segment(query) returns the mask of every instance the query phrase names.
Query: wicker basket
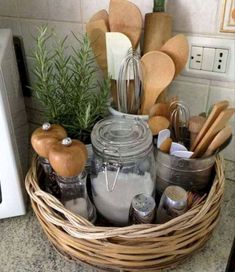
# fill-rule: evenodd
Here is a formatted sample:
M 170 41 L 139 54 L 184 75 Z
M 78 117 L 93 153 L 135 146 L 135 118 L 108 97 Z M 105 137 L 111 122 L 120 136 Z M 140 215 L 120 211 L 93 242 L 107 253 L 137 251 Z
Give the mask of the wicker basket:
M 83 218 L 68 211 L 57 199 L 41 190 L 38 185 L 37 168 L 37 159 L 33 159 L 32 166 L 27 175 L 26 180 L 26 187 L 27 191 L 30 196 L 33 209 L 42 227 L 48 238 L 58 251 L 69 258 L 89 265 L 103 271 L 156 271 L 161 269 L 173 267 L 187 258 L 195 251 L 203 247 L 203 246 L 210 237 L 218 221 L 224 187 L 224 181 L 223 164 L 221 158 L 216 158 L 216 176 L 209 193 L 201 202 L 197 203 L 189 210 L 184 214 L 162 225 L 147 224 L 139 225 L 134 225 L 120 228 L 110 227 L 101 227 L 95 226 Z

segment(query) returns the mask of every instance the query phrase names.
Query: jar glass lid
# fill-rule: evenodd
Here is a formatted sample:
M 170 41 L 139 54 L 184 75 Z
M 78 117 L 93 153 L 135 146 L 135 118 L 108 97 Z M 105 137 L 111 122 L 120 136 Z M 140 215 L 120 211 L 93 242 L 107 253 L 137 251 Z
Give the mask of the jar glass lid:
M 98 122 L 94 127 L 91 134 L 91 139 L 93 147 L 99 151 L 113 157 L 127 157 L 136 155 L 140 155 L 148 151 L 151 146 L 152 148 L 152 134 L 146 122 L 143 121 L 137 118 L 136 119 L 128 117 L 123 116 L 119 117 L 110 116 Z

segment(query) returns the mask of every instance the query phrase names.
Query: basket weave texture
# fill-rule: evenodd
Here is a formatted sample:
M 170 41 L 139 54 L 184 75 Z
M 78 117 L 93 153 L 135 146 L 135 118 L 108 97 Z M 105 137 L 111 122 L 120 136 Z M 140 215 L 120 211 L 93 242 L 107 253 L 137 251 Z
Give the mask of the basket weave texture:
M 38 184 L 38 163 L 36 158 L 33 159 L 32 165 L 26 177 L 26 189 L 31 199 L 33 209 L 42 227 L 48 238 L 57 250 L 65 256 L 104 271 L 158 271 L 162 269 L 173 267 L 182 262 L 195 251 L 203 247 L 206 242 L 210 237 L 218 221 L 222 198 L 224 190 L 224 175 L 222 158 L 216 158 L 216 176 L 209 193 L 201 202 L 195 204 L 184 214 L 164 224 L 159 225 L 149 224 L 135 225 L 124 227 L 103 227 L 95 226 L 91 223 L 82 217 L 69 212 L 55 197 L 41 190 Z

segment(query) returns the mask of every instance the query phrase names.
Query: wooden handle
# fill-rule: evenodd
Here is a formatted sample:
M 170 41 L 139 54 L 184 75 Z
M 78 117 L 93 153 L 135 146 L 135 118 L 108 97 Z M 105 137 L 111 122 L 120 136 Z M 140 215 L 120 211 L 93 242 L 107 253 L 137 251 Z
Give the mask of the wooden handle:
M 216 150 L 226 142 L 232 134 L 232 128 L 229 126 L 227 126 L 219 132 L 212 141 L 208 148 L 203 156 L 204 157 L 212 155 Z
M 165 42 L 171 38 L 172 34 L 172 17 L 166 13 L 162 12 L 158 12 L 154 13 L 149 13 L 145 15 L 144 39 L 144 54 L 148 52 L 160 49 L 165 43 Z
M 205 152 L 209 146 L 215 135 L 222 129 L 226 126 L 228 122 L 231 117 L 235 112 L 235 108 L 230 108 L 221 112 L 215 121 L 209 129 L 205 135 L 199 143 L 194 151 L 193 157 L 201 157 Z
M 191 148 L 191 151 L 194 151 L 196 147 L 205 135 L 208 130 L 211 126 L 222 111 L 226 109 L 229 105 L 229 102 L 225 100 L 223 101 L 217 102 L 213 107 L 213 108 L 204 125 L 200 131 L 193 144 Z

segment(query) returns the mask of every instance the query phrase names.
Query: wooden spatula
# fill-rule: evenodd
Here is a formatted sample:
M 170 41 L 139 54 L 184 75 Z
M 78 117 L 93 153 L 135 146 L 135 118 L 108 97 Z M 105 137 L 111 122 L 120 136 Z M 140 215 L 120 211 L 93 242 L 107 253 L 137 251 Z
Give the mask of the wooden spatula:
M 213 154 L 216 150 L 226 142 L 232 134 L 232 128 L 229 126 L 227 126 L 221 130 L 214 138 L 204 154 L 203 157 L 209 156 Z
M 107 28 L 109 32 L 109 17 L 108 12 L 104 9 L 101 10 L 94 14 L 93 15 L 90 19 L 89 22 L 93 22 L 99 20 L 104 20 L 105 23 L 107 27 Z
M 194 151 L 193 158 L 197 157 L 201 157 L 205 152 L 209 146 L 211 142 L 217 133 L 226 126 L 229 120 L 235 112 L 235 108 L 230 108 L 222 111 L 213 123 L 205 135 L 201 140 L 197 146 Z
M 183 34 L 179 34 L 170 39 L 165 43 L 161 49 L 161 51 L 167 54 L 171 57 L 174 62 L 175 66 L 175 77 L 180 73 L 186 64 L 188 59 L 189 52 L 189 48 L 187 39 Z
M 86 28 L 87 34 L 89 39 L 97 62 L 102 71 L 106 74 L 107 74 L 107 63 L 106 46 L 105 35 L 107 31 L 108 33 L 108 29 L 104 20 L 100 19 L 101 20 L 92 21 L 87 23 Z
M 112 0 L 110 1 L 109 10 L 109 23 L 111 32 L 120 32 L 126 35 L 131 41 L 133 48 L 137 47 L 140 40 L 143 25 L 143 21 L 141 13 L 138 7 L 134 4 L 126 0 Z
M 229 105 L 229 102 L 225 100 L 223 101 L 217 102 L 213 107 L 211 112 L 208 117 L 200 132 L 198 134 L 190 150 L 193 151 L 194 151 L 196 147 L 201 140 L 205 135 L 208 130 L 211 126 L 222 111 L 226 109 Z
M 156 100 L 161 93 L 171 82 L 174 76 L 175 72 L 175 66 L 173 60 L 166 54 L 162 52 L 158 51 L 153 51 L 144 55 L 141 59 L 141 63 L 143 74 L 144 91 L 143 100 L 141 108 L 142 114 L 148 114 L 150 109 L 155 103 Z

